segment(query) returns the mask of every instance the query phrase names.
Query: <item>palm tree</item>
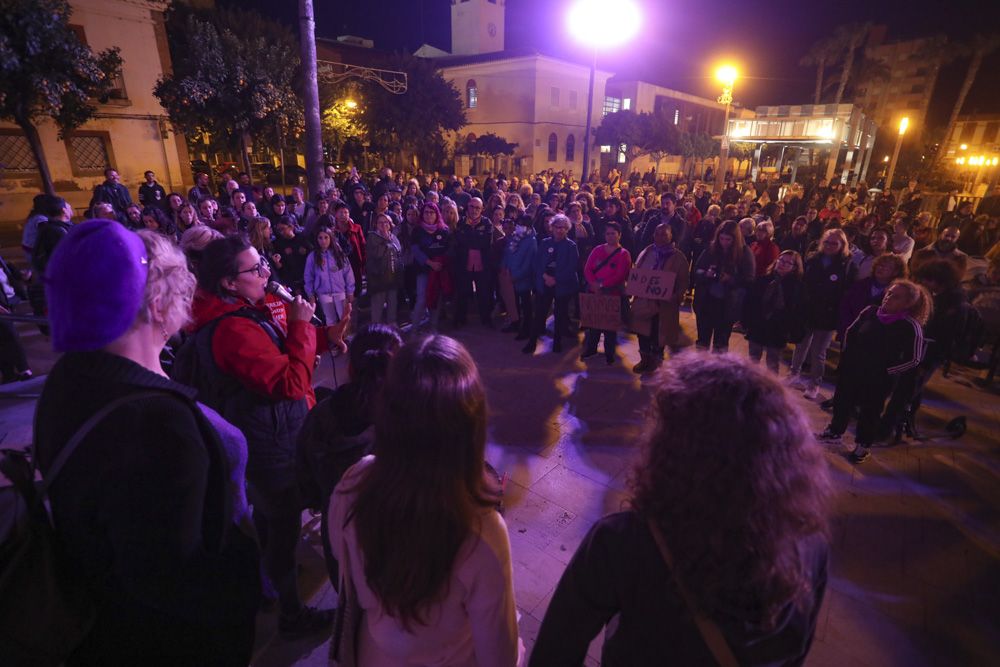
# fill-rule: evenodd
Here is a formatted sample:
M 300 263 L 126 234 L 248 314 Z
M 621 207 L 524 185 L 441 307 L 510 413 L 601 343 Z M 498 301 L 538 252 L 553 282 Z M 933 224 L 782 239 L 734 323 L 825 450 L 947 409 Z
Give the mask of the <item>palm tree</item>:
M 943 141 L 948 142 L 951 137 L 967 96 L 978 74 L 983 58 L 1000 48 L 1000 33 L 990 35 L 976 35 L 972 42 L 971 46 L 964 51 L 963 55 L 971 55 L 971 60 L 958 96 L 954 105 L 946 127 Z M 942 146 L 935 156 L 931 169 L 939 163 L 945 152 Z
M 814 98 L 814 104 L 818 105 L 822 96 L 823 82 L 826 68 L 836 63 L 839 59 L 843 51 L 843 44 L 834 36 L 814 43 L 811 49 L 799 62 L 800 66 L 807 67 L 815 66 L 817 71 L 816 84 Z
M 835 95 L 834 104 L 840 104 L 852 73 L 856 53 L 867 38 L 872 26 L 872 23 L 854 24 L 839 27 L 833 38 L 843 45 L 844 57 L 839 84 Z

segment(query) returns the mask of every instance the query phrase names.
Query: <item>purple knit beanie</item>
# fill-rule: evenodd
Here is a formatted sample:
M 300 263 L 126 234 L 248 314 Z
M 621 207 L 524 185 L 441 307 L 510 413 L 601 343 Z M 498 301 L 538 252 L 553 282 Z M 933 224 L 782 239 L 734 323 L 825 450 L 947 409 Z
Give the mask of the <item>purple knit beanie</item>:
M 53 348 L 57 351 L 90 351 L 102 348 L 126 333 L 136 319 L 142 305 L 148 273 L 148 260 L 143 240 L 116 221 L 98 219 L 84 222 L 73 227 L 57 245 L 45 272 L 45 286 Z

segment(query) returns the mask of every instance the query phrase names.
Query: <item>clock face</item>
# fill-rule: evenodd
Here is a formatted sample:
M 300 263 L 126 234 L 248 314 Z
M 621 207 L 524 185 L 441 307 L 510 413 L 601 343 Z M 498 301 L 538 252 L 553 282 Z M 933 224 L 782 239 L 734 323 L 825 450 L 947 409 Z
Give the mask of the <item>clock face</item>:
M 495 24 L 496 23 L 489 23 L 488 26 L 488 33 L 490 37 L 495 37 L 497 32 L 497 28 Z

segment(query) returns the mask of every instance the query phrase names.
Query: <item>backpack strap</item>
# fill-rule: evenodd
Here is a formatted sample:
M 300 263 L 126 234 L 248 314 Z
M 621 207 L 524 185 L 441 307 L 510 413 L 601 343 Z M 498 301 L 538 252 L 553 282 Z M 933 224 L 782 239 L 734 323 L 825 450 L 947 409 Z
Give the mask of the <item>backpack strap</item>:
M 718 625 L 696 607 L 693 599 L 678 577 L 674 567 L 672 555 L 659 528 L 652 519 L 647 519 L 647 524 L 657 546 L 664 561 L 669 568 L 686 607 L 693 617 L 702 638 L 715 659 L 716 663 L 722 667 L 739 667 L 739 663 L 734 655 Z
M 82 424 L 59 453 L 44 476 L 36 497 L 36 502 L 40 504 L 44 502 L 50 487 L 66 463 L 82 441 L 103 419 L 122 406 L 130 402 L 169 395 L 162 391 L 143 391 L 136 393 L 132 393 L 118 398 L 104 406 Z M 33 465 L 37 470 L 37 457 L 33 455 Z

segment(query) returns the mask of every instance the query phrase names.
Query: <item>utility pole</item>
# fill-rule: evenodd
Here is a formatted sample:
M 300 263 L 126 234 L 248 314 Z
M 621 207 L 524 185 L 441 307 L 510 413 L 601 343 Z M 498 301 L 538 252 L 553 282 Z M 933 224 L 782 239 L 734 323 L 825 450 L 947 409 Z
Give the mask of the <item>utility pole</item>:
M 315 21 L 312 0 L 299 0 L 300 46 L 300 55 L 303 74 L 303 97 L 305 121 L 305 154 L 308 190 L 310 198 L 314 198 L 321 188 L 324 172 L 319 100 L 315 32 Z

